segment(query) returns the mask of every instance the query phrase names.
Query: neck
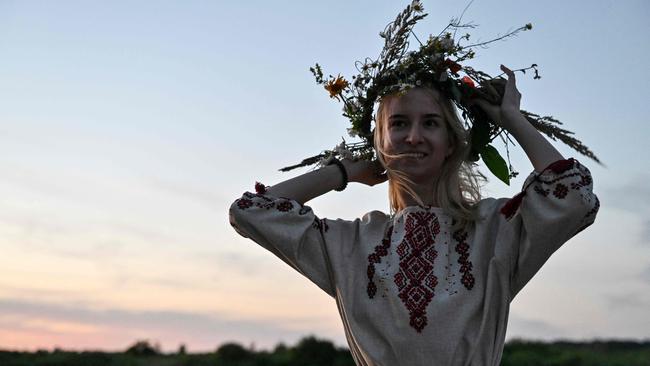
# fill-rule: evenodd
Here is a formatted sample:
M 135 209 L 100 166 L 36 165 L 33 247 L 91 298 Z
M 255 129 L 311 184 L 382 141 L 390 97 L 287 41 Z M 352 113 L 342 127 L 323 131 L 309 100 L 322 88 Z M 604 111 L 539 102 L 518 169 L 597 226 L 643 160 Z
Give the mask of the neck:
M 417 184 L 411 188 L 414 192 L 420 199 L 425 206 L 430 206 L 437 207 L 438 203 L 435 197 L 435 186 L 432 184 Z M 404 203 L 405 207 L 419 205 L 420 203 L 415 199 L 406 191 L 402 190 L 398 190 L 397 195 L 400 201 Z

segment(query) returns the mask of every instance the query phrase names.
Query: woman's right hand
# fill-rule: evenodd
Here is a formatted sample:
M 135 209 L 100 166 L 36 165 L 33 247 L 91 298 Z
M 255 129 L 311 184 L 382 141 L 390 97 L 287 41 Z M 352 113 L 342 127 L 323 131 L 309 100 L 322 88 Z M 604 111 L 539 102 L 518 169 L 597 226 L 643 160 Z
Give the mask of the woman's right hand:
M 387 179 L 387 175 L 383 166 L 378 160 L 371 161 L 365 160 L 358 160 L 344 159 L 342 162 L 346 169 L 348 176 L 348 180 L 351 182 L 356 182 L 371 186 L 385 182 Z

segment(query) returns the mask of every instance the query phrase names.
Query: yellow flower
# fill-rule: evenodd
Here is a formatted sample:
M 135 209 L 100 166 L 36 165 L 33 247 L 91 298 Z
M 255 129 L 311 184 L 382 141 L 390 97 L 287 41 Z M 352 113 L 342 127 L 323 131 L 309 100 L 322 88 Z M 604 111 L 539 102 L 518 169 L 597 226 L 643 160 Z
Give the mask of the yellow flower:
M 349 86 L 349 82 L 339 75 L 335 78 L 330 80 L 325 84 L 324 88 L 330 93 L 330 97 L 338 99 L 338 95 L 346 88 Z

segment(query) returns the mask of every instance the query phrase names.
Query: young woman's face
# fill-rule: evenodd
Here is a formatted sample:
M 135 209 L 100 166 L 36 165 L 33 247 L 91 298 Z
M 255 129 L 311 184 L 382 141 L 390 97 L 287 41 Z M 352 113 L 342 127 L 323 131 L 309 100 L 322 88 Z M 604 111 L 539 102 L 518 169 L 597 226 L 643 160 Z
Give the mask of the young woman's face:
M 386 108 L 387 114 L 384 147 L 386 153 L 398 156 L 394 158 L 386 158 L 388 166 L 403 173 L 417 184 L 431 184 L 439 174 L 446 158 L 453 150 L 449 143 L 446 121 L 442 110 L 437 101 L 433 98 L 432 93 L 439 93 L 434 90 L 426 90 L 419 88 L 410 89 L 404 96 L 391 98 L 387 102 Z

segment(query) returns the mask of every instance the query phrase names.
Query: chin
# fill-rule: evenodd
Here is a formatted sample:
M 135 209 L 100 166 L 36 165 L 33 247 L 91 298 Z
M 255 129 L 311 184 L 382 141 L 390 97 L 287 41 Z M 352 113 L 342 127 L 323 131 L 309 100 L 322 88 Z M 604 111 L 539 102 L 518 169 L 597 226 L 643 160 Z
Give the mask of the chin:
M 435 179 L 440 173 L 440 169 L 433 169 L 430 167 L 405 167 L 396 167 L 396 169 L 402 173 L 410 180 L 416 184 L 421 185 L 431 185 L 434 183 Z

